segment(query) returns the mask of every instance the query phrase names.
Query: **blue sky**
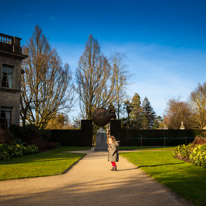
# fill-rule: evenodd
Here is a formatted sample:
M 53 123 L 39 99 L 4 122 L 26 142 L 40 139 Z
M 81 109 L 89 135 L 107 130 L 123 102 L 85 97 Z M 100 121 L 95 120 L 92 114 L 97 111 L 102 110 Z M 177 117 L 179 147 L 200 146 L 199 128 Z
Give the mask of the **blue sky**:
M 17 0 L 19 1 L 9 0 L 6 1 L 0 0 L 1 9 L 0 16 L 0 32 L 22 38 L 22 46 L 30 38 L 33 32 L 35 25 L 39 25 L 48 39 L 52 47 L 56 48 L 64 63 L 69 63 L 73 72 L 77 68 L 79 58 L 82 54 L 89 34 L 91 34 L 98 39 L 103 53 L 108 57 L 116 51 L 124 52 L 127 57 L 125 61 L 127 68 L 132 75 L 128 89 L 128 96 L 132 97 L 135 92 L 140 94 L 142 100 L 146 95 L 151 103 L 155 111 L 159 115 L 163 115 L 166 108 L 167 103 L 170 98 L 180 98 L 184 101 L 188 100 L 190 93 L 196 88 L 198 83 L 204 83 L 206 78 L 206 0 L 200 0 L 103 0 L 54 0 Z M 73 112 L 73 116 L 77 113 Z

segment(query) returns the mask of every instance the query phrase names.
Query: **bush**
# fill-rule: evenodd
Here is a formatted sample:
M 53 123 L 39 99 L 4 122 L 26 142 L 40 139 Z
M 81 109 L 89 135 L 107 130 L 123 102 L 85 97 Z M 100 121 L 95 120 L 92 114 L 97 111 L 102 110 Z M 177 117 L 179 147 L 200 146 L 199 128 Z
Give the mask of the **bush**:
M 192 163 L 198 166 L 201 166 L 202 168 L 206 168 L 206 145 L 197 145 L 193 150 L 189 157 L 191 162 Z
M 201 136 L 196 136 L 193 142 L 194 145 L 198 144 L 199 145 L 206 144 L 206 138 Z
M 195 145 L 192 143 L 188 145 L 180 145 L 177 147 L 175 149 L 172 154 L 174 158 L 176 158 L 187 161 L 191 163 L 192 163 L 197 166 L 201 166 L 202 168 L 206 168 L 206 144 L 202 145 L 198 145 L 198 144 Z
M 8 130 L 3 130 L 5 129 L 0 128 L 0 144 L 3 143 L 8 143 L 10 139 L 10 134 Z
M 175 149 L 172 154 L 173 156 L 173 157 L 181 159 L 185 159 L 189 160 L 190 154 L 192 153 L 193 147 L 194 147 L 192 143 L 190 144 L 189 144 L 186 146 L 185 144 L 181 145 L 180 145 L 177 147 Z
M 23 153 L 24 155 L 29 154 L 33 154 L 38 152 L 38 147 L 35 145 L 29 145 L 27 146 L 23 146 Z
M 39 152 L 38 147 L 35 146 L 37 145 L 22 146 L 24 145 L 16 144 L 12 145 L 6 144 L 0 144 L 0 160 L 6 160 L 10 159 L 14 157 L 20 157 L 27 154 L 33 154 Z

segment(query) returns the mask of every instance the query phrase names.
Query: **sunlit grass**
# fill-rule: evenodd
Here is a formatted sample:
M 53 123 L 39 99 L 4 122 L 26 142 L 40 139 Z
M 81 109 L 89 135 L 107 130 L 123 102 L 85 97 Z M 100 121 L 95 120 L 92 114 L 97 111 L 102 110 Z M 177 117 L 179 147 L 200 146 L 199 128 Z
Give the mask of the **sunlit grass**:
M 147 173 L 156 180 L 162 184 L 169 188 L 183 197 L 194 204 L 194 205 L 201 206 L 205 205 L 206 201 L 206 195 L 205 197 L 206 187 L 206 169 L 201 168 L 189 163 L 182 161 L 178 159 L 173 159 L 171 151 L 141 151 L 143 152 L 122 153 L 121 155 L 127 159 Z
M 165 146 L 167 147 L 159 146 L 141 146 L 143 147 L 139 146 L 120 146 L 119 150 L 137 150 L 135 149 L 142 150 L 171 150 L 171 151 L 175 149 L 177 147 L 175 146 Z
M 81 158 L 85 156 L 85 154 L 64 153 L 66 152 L 63 151 L 85 150 L 91 149 L 88 147 L 62 147 L 60 148 L 36 154 L 30 155 L 25 156 L 11 159 L 7 161 L 0 161 L 0 180 L 17 179 L 22 178 L 33 177 L 48 176 L 61 174 L 70 167 Z

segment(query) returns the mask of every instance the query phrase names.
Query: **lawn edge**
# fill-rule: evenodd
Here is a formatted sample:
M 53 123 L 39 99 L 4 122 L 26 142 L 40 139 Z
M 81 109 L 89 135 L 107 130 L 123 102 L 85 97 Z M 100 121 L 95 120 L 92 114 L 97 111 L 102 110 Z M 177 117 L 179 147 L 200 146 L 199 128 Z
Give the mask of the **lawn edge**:
M 71 165 L 71 166 L 61 173 L 52 175 L 35 176 L 31 177 L 24 177 L 9 179 L 2 179 L 4 180 L 0 179 L 0 183 L 2 181 L 7 181 L 20 180 L 24 179 L 39 178 L 47 177 L 58 176 L 66 174 L 74 165 L 75 165 L 88 154 L 84 153 L 81 153 L 81 154 L 85 155 L 83 156 L 78 160 Z M 71 154 L 75 154 L 77 153 L 73 153 Z
M 67 173 L 71 168 L 72 170 L 72 166 L 73 168 L 78 162 L 79 164 L 79 161 L 83 159 L 87 154 L 88 153 L 82 153 L 80 153 L 84 155 L 80 158 L 80 159 L 75 162 L 68 168 L 63 172 L 60 174 L 58 175 L 63 175 Z M 77 153 L 72 153 L 75 154 Z

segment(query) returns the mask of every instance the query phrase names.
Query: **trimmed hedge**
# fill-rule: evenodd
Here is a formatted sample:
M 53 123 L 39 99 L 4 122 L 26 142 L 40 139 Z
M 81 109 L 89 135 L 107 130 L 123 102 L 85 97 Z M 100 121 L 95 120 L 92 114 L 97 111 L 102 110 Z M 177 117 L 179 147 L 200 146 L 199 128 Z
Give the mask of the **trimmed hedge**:
M 51 134 L 51 139 L 49 140 L 60 143 L 63 146 L 92 146 L 92 136 L 93 132 L 92 127 L 92 120 L 81 120 L 81 129 L 71 130 L 50 130 Z
M 140 146 L 141 144 L 141 139 L 138 139 L 142 137 L 142 145 L 145 146 L 158 146 L 162 145 L 162 147 L 165 143 L 166 146 L 174 146 L 182 144 L 188 144 L 192 142 L 197 135 L 201 136 L 204 131 L 205 133 L 205 130 L 141 130 L 133 129 L 121 128 L 121 120 L 111 120 L 111 135 L 115 135 L 116 139 L 120 141 L 121 146 Z M 164 141 L 165 136 L 166 137 L 171 138 L 175 138 L 173 139 L 166 139 L 164 143 Z M 145 138 L 152 138 L 150 139 L 143 139 Z M 162 138 L 163 139 L 158 139 L 158 138 Z M 185 137 L 187 137 L 186 141 Z M 181 139 L 178 138 L 183 138 Z

